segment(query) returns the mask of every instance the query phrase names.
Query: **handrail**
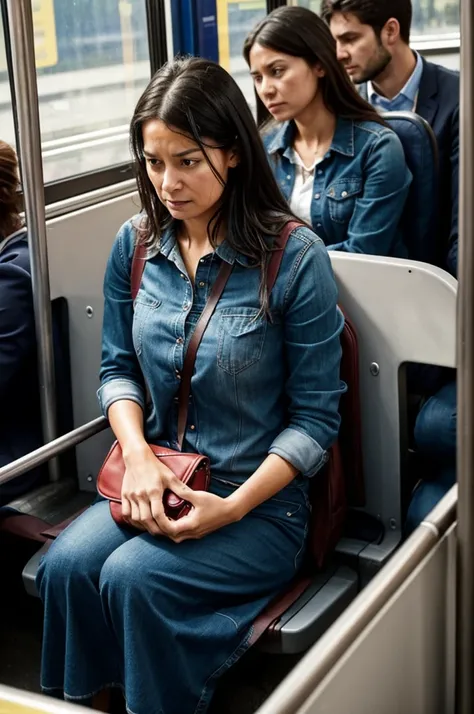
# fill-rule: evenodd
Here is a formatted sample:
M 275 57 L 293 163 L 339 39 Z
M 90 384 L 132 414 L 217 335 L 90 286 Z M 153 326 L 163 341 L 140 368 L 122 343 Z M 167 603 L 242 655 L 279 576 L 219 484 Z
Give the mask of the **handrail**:
M 472 685 L 472 674 L 474 666 L 474 575 L 472 562 L 474 545 L 474 324 L 473 316 L 474 294 L 474 206 L 473 202 L 474 182 L 474 10 L 471 0 L 462 0 L 461 5 L 461 54 L 460 131 L 459 252 L 458 267 L 459 279 L 457 325 L 457 347 L 458 363 L 457 386 L 458 417 L 457 434 L 457 478 L 459 486 L 459 496 L 457 544 L 456 634 L 456 714 L 472 714 L 474 710 L 474 689 Z
M 45 442 L 49 442 L 57 437 L 56 408 L 56 395 L 51 304 L 45 214 L 43 168 L 41 150 L 41 139 L 34 45 L 34 30 L 31 0 L 7 0 L 7 12 L 12 54 L 13 78 L 17 100 L 18 140 L 30 256 L 37 349 L 43 437 Z M 60 478 L 59 465 L 55 460 L 49 466 L 50 478 L 54 482 Z
M 455 485 L 376 576 L 370 582 L 337 620 L 309 651 L 258 710 L 256 714 L 295 714 L 307 699 L 321 683 L 334 666 L 417 567 L 432 550 L 455 520 L 457 497 L 457 485 Z
M 100 432 L 106 429 L 109 425 L 108 420 L 104 417 L 99 417 L 82 426 L 44 445 L 32 452 L 16 460 L 0 469 L 0 485 L 16 478 L 28 471 L 47 462 L 51 459 L 66 451 L 70 448 L 90 438 Z

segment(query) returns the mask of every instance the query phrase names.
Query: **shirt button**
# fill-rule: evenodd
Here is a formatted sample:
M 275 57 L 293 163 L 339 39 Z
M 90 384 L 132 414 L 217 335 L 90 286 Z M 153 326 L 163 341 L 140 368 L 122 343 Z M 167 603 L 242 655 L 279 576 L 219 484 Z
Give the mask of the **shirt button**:
M 291 175 L 287 175 L 286 178 L 287 180 L 291 180 Z
M 205 282 L 204 281 L 200 281 L 199 283 L 199 287 L 203 287 L 205 286 Z
M 187 303 L 186 302 L 183 306 L 183 311 L 185 311 L 189 309 L 189 304 Z
M 316 226 L 317 228 L 321 228 L 322 226 L 322 224 L 321 223 L 317 223 Z
M 194 426 L 196 425 L 190 425 L 190 430 L 194 431 L 196 427 Z
M 202 263 L 206 262 L 205 261 L 204 257 L 203 259 L 202 257 L 199 262 Z
M 181 379 L 181 375 L 179 371 L 180 370 L 176 370 L 176 376 L 178 380 Z
M 176 343 L 180 345 L 183 343 L 183 339 L 184 338 L 180 337 L 178 339 L 177 337 Z
M 348 196 L 348 192 L 346 191 L 342 191 L 341 196 L 343 198 L 347 197 Z
M 319 193 L 316 193 L 314 197 L 317 200 L 319 200 L 321 196 L 320 195 Z
M 321 169 L 317 169 L 317 175 L 321 175 L 323 174 L 323 170 Z

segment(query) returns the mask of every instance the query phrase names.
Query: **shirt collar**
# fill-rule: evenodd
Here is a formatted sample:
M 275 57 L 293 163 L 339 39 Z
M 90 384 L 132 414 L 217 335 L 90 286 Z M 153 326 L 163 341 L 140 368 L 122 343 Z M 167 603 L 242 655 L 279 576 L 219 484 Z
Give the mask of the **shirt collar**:
M 354 123 L 351 119 L 338 118 L 334 135 L 330 150 L 348 156 L 355 156 L 354 139 Z M 285 157 L 290 158 L 295 131 L 295 125 L 293 121 L 289 121 L 283 123 L 274 136 L 268 147 L 268 153 L 273 154 L 278 152 L 283 153 Z
M 405 99 L 412 109 L 415 106 L 423 70 L 423 62 L 421 56 L 418 52 L 413 51 L 417 61 L 414 70 L 405 85 L 395 97 L 389 99 L 377 93 L 371 81 L 367 81 L 367 87 L 368 97 L 371 104 L 379 104 L 383 107 L 385 105 L 389 107 L 401 99 Z
M 227 241 L 223 241 L 215 250 L 215 254 L 222 260 L 231 264 L 236 262 L 245 267 L 251 266 L 251 259 L 240 253 L 230 246 Z M 177 244 L 175 226 L 171 226 L 162 233 L 159 251 L 165 258 L 169 259 L 173 250 L 179 250 Z M 150 254 L 148 257 L 152 257 Z

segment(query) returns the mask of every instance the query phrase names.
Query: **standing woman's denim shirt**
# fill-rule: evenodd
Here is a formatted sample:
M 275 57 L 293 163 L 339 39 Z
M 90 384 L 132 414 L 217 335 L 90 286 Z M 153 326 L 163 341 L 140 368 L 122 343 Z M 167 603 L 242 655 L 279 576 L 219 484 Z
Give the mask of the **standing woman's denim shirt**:
M 357 122 L 339 118 L 331 147 L 321 163 L 316 164 L 311 209 L 312 228 L 330 249 L 358 253 L 399 257 L 406 257 L 407 253 L 399 226 L 412 177 L 407 166 L 402 145 L 397 135 L 392 130 L 374 122 Z M 263 139 L 275 176 L 286 199 L 290 201 L 295 181 L 295 165 L 291 162 L 293 142 L 296 128 L 293 121 L 284 123 L 276 129 L 270 128 Z
M 134 219 L 123 225 L 114 244 L 106 272 L 104 288 L 105 298 L 100 400 L 104 415 L 113 403 L 124 398 L 138 403 L 146 412 L 145 436 L 149 441 L 177 448 L 177 394 L 187 344 L 223 261 L 235 266 L 199 347 L 192 379 L 188 423 L 182 450 L 202 453 L 210 457 L 213 478 L 228 479 L 232 484 L 241 485 L 272 452 L 293 464 L 306 477 L 314 476 L 326 461 L 326 452 L 336 439 L 339 426 L 338 401 L 345 388 L 339 377 L 341 350 L 339 336 L 343 327 L 343 317 L 337 307 L 337 288 L 325 245 L 308 228 L 300 227 L 291 232 L 270 302 L 272 322 L 260 316 L 259 269 L 248 268 L 248 261 L 225 242 L 198 262 L 194 288 L 187 274 L 173 230 L 163 234 L 160 249 L 146 263 L 141 286 L 133 307 L 130 292 L 130 271 L 136 233 Z M 145 410 L 145 381 L 152 401 Z

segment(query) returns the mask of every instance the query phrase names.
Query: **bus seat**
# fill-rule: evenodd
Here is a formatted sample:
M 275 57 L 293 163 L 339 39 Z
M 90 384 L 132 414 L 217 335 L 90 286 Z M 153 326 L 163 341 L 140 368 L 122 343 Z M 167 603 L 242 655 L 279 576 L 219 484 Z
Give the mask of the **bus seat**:
M 328 558 L 342 535 L 349 501 L 353 505 L 361 505 L 364 500 L 364 493 L 361 439 L 358 347 L 356 332 L 349 318 L 345 315 L 345 323 L 341 338 L 342 355 L 341 366 L 341 379 L 348 385 L 340 403 L 341 424 L 338 441 L 330 450 L 328 462 L 323 471 L 314 478 L 310 488 L 312 511 L 308 540 L 308 559 L 301 573 L 288 589 L 271 603 L 255 622 L 251 641 L 252 645 L 265 633 L 264 639 L 259 645 L 267 651 L 281 651 L 288 655 L 302 651 L 311 645 L 345 608 L 358 592 L 358 573 L 346 566 L 327 565 Z M 286 630 L 281 627 L 288 623 Z
M 401 540 L 401 480 L 405 406 L 400 383 L 404 378 L 404 365 L 410 361 L 452 367 L 455 363 L 456 280 L 441 269 L 414 261 L 380 257 L 332 253 L 331 258 L 339 289 L 340 301 L 347 317 L 357 330 L 359 370 L 358 387 L 365 496 L 365 506 L 355 512 L 362 522 L 358 533 L 341 538 L 331 561 L 320 571 L 307 572 L 257 619 L 253 637 L 264 651 L 291 654 L 302 652 L 314 642 L 337 617 L 360 589 L 386 562 Z M 377 537 L 367 540 L 368 529 L 363 517 L 380 525 Z M 340 442 L 343 451 L 349 437 L 341 427 Z M 351 429 L 358 421 L 352 418 L 343 426 Z M 349 459 L 345 459 L 343 469 L 349 464 Z
M 413 175 L 413 179 L 402 218 L 402 230 L 409 258 L 436 265 L 441 265 L 441 247 L 436 244 L 437 224 L 436 198 L 438 189 L 439 171 L 438 148 L 435 134 L 427 121 L 414 113 L 406 112 L 386 112 L 381 115 L 392 130 L 396 132 L 402 143 L 408 167 Z

